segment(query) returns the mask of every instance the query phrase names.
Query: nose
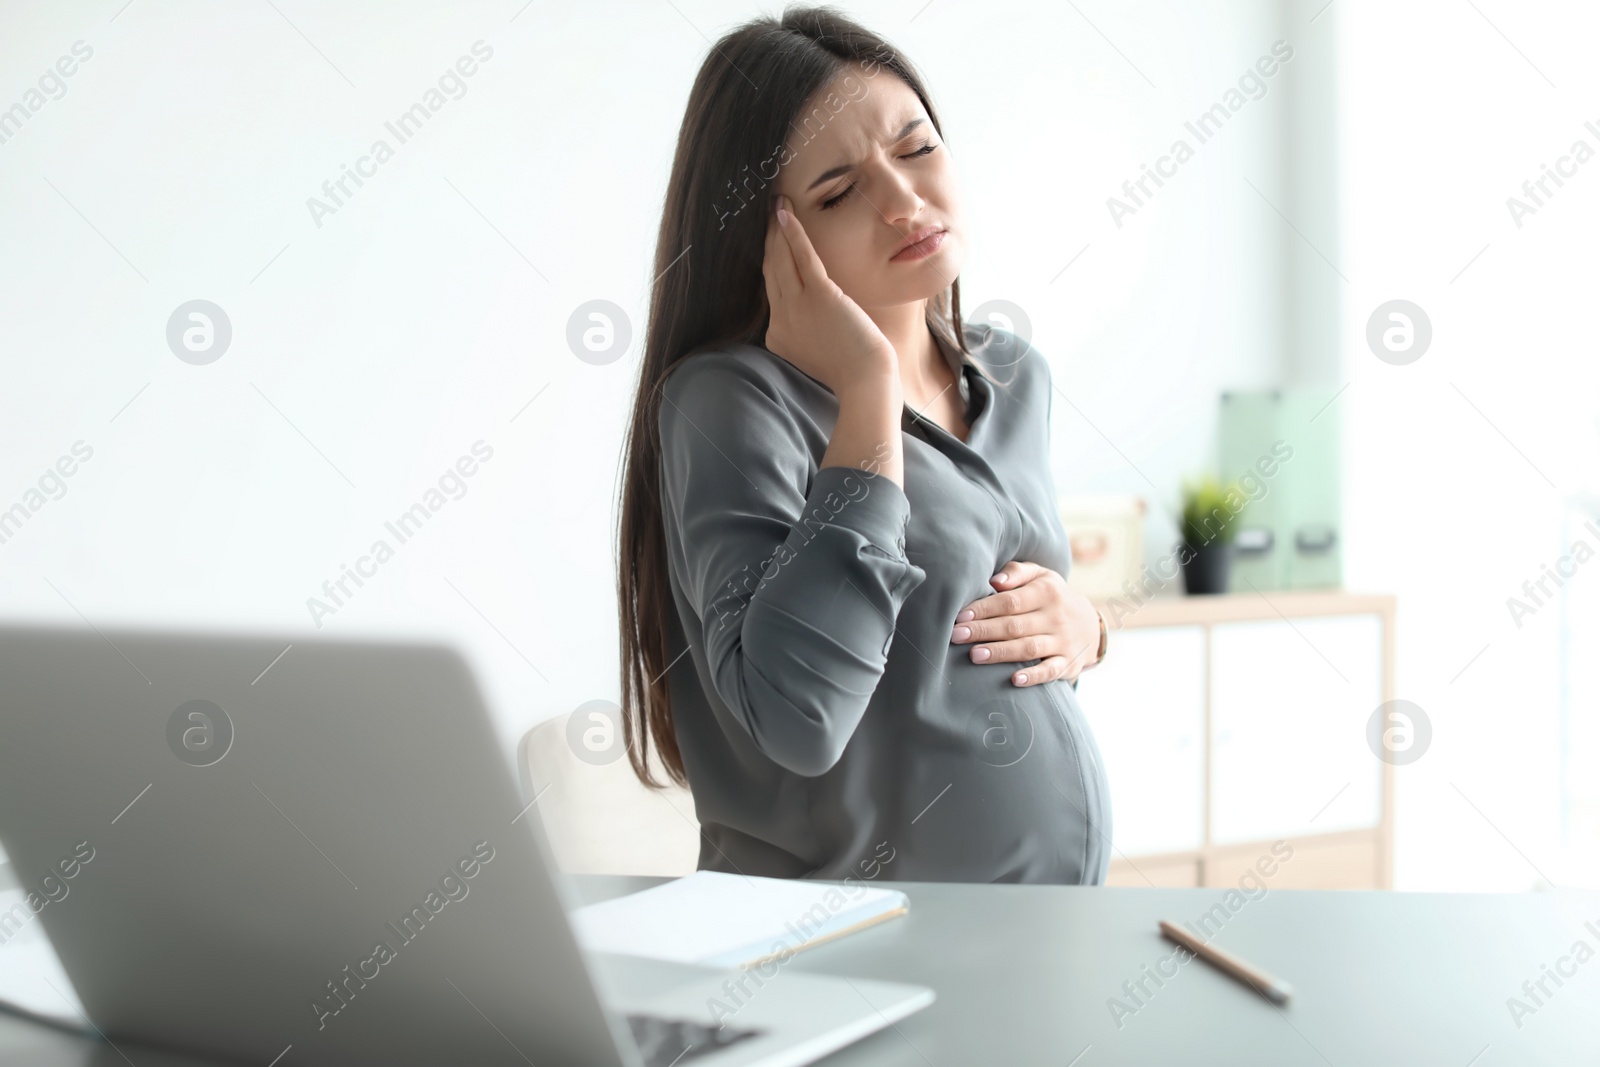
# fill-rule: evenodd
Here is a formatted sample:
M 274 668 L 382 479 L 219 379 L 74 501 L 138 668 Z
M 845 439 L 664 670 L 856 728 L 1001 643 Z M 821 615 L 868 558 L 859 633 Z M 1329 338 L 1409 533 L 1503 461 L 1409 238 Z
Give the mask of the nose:
M 890 167 L 881 189 L 881 199 L 879 205 L 884 217 L 899 229 L 904 230 L 921 220 L 925 201 L 918 192 L 916 176 L 899 169 Z

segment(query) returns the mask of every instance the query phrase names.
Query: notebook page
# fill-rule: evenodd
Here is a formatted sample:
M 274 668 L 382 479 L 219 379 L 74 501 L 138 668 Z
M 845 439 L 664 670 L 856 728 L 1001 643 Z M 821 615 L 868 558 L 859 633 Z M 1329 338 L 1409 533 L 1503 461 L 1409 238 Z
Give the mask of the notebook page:
M 702 870 L 650 889 L 578 908 L 570 915 L 578 940 L 585 949 L 681 962 L 732 966 L 753 961 L 774 952 L 798 950 L 839 931 L 907 909 L 908 902 L 904 892 L 852 882 L 840 885 L 801 879 L 777 879 Z

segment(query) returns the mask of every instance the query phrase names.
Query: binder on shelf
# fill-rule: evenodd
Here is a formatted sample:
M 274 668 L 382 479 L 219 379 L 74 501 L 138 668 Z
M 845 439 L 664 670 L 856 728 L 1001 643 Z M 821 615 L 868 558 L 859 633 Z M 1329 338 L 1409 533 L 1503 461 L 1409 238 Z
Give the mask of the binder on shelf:
M 1342 580 L 1340 419 L 1330 406 L 1338 394 L 1333 387 L 1306 387 L 1264 391 L 1238 391 L 1222 393 L 1219 429 L 1222 480 L 1247 480 L 1246 505 L 1238 519 L 1230 591 L 1340 587 Z

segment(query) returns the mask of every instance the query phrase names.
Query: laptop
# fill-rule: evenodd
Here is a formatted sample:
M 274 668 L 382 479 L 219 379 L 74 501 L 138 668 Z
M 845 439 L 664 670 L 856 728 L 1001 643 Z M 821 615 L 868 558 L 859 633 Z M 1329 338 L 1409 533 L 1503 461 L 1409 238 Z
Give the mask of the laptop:
M 92 1027 L 109 1037 L 274 1067 L 365 1063 L 649 1067 L 775 1067 L 810 1063 L 928 1006 L 935 994 L 926 987 L 769 968 L 758 983 L 742 972 L 587 952 L 576 941 L 566 914 L 580 902 L 554 865 L 532 797 L 523 797 L 491 726 L 483 694 L 465 658 L 443 641 L 348 640 L 282 635 L 0 626 L 0 839 L 32 904 L 0 916 L 0 930 L 40 921 L 78 993 Z

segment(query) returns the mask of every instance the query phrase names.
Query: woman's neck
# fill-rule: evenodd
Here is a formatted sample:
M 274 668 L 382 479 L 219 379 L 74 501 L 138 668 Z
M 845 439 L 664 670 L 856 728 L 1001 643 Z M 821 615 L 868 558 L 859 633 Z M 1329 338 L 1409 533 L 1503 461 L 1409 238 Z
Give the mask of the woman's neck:
M 946 359 L 926 321 L 927 302 L 923 300 L 892 307 L 874 309 L 868 313 L 896 351 L 904 395 L 914 406 L 925 401 L 949 385 L 951 373 Z

